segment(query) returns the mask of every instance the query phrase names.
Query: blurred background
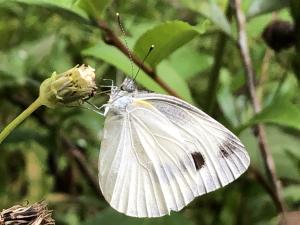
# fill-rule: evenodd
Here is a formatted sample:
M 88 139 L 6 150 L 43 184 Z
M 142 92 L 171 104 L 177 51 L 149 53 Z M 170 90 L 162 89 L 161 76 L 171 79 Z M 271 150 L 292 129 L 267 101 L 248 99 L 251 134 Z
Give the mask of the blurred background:
M 0 210 L 18 204 L 25 204 L 45 200 L 53 213 L 56 224 L 83 224 L 124 225 L 143 224 L 188 225 L 279 224 L 280 207 L 274 196 L 274 189 L 265 168 L 254 126 L 263 122 L 266 133 L 266 142 L 275 163 L 276 173 L 281 185 L 282 202 L 288 213 L 287 220 L 294 220 L 293 225 L 299 224 L 300 218 L 296 212 L 300 207 L 300 97 L 299 93 L 300 65 L 300 16 L 300 7 L 298 1 L 264 0 L 242 0 L 241 10 L 246 16 L 246 31 L 255 74 L 256 94 L 263 110 L 255 114 L 249 98 L 244 65 L 240 53 L 234 3 L 226 0 L 165 0 L 161 1 L 81 0 L 0 0 L 0 131 L 37 97 L 40 83 L 55 71 L 60 73 L 78 64 L 86 63 L 95 68 L 98 86 L 108 83 L 102 79 L 112 79 L 119 83 L 124 79 L 124 75 L 131 76 L 138 68 L 129 61 L 111 37 L 117 37 L 124 44 L 125 40 L 137 57 L 143 58 L 152 43 L 156 46 L 147 61 L 151 73 L 140 72 L 137 79 L 139 86 L 159 93 L 171 94 L 160 83 L 166 84 L 176 95 L 198 107 L 222 123 L 240 137 L 251 157 L 251 168 L 236 181 L 221 189 L 197 198 L 180 212 L 159 219 L 137 219 L 124 216 L 113 210 L 103 198 L 98 187 L 97 164 L 104 118 L 93 112 L 80 107 L 40 108 L 10 135 L 0 146 Z M 97 95 L 91 101 L 100 107 L 109 98 L 104 95 Z M 120 13 L 126 37 L 121 32 L 115 12 Z M 157 75 L 152 80 L 149 75 Z

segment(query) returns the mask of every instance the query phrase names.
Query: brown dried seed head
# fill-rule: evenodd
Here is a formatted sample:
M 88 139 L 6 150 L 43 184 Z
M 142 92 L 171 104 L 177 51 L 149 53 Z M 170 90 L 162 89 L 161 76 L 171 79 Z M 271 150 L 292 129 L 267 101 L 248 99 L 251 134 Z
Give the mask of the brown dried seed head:
M 45 202 L 39 202 L 29 206 L 16 205 L 10 208 L 2 210 L 0 214 L 0 225 L 18 224 L 21 225 L 51 225 L 55 224 L 55 222 L 51 217 L 51 211 L 49 211 Z
M 262 34 L 262 36 L 266 43 L 269 47 L 276 51 L 280 51 L 291 47 L 295 44 L 295 30 L 294 26 L 291 22 L 279 20 L 275 20 L 266 26 Z

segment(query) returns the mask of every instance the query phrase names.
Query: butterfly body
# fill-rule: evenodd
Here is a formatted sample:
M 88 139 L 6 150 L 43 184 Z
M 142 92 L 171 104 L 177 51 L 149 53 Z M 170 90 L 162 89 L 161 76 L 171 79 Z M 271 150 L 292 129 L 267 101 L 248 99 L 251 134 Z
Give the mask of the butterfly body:
M 139 92 L 136 88 L 134 82 L 127 78 L 120 87 L 112 89 L 110 99 L 105 110 L 106 117 L 99 159 L 99 182 L 103 195 L 113 208 L 129 216 L 142 217 L 158 217 L 168 214 L 172 211 L 179 211 L 196 197 L 224 186 L 236 179 L 248 168 L 250 160 L 248 155 L 239 139 L 222 125 L 197 108 L 175 97 L 152 93 Z
M 110 111 L 116 114 L 122 114 L 126 113 L 126 108 L 127 110 L 128 105 L 132 104 L 133 100 L 132 96 L 128 96 L 124 95 L 125 96 L 120 96 L 110 104 L 109 103 L 107 107 L 106 105 L 106 114 Z

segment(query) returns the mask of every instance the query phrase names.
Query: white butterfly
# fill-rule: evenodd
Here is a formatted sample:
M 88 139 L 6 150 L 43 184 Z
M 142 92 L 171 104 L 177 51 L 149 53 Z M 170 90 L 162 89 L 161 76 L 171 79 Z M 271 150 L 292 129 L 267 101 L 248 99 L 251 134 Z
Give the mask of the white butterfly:
M 140 217 L 158 217 L 169 214 L 171 210 L 178 211 L 188 204 L 196 197 L 215 190 L 226 185 L 239 177 L 248 168 L 250 161 L 249 156 L 240 140 L 232 133 L 222 125 L 197 108 L 175 97 L 153 93 L 139 92 L 133 80 L 126 78 L 121 87 L 112 87 L 109 101 L 105 106 L 105 124 L 99 159 L 99 181 L 102 192 L 105 198 L 114 209 L 129 216 Z

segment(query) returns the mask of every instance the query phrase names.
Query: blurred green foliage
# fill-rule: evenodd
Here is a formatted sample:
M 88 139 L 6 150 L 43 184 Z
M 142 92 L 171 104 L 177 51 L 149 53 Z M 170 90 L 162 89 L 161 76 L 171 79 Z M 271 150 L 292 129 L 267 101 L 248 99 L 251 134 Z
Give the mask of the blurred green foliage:
M 291 20 L 287 1 L 251 0 L 243 0 L 243 9 L 248 17 L 247 28 L 251 53 L 257 75 L 257 93 L 261 100 L 263 109 L 261 113 L 254 116 L 247 94 L 243 68 L 235 40 L 237 36 L 235 25 L 225 15 L 227 0 L 166 0 L 162 1 L 56 0 L 0 0 L 0 130 L 37 97 L 39 84 L 54 71 L 62 72 L 78 64 L 87 63 L 96 68 L 98 86 L 106 82 L 101 79 L 122 80 L 122 74 L 132 75 L 131 61 L 116 48 L 105 43 L 95 22 L 98 18 L 107 21 L 109 27 L 122 37 L 115 15 L 119 11 L 127 35 L 126 39 L 130 48 L 141 58 L 145 55 L 151 44 L 157 45 L 148 62 L 157 72 L 161 79 L 167 83 L 183 98 L 206 111 L 211 99 L 216 97 L 217 101 L 211 115 L 238 134 L 245 144 L 251 156 L 252 166 L 264 175 L 264 169 L 256 138 L 251 131 L 251 125 L 261 122 L 266 123 L 268 143 L 272 151 L 279 177 L 283 184 L 283 194 L 289 210 L 294 211 L 300 209 L 300 107 L 299 82 L 293 72 L 290 61 L 294 54 L 293 48 L 273 55 L 261 39 L 261 34 L 264 28 L 272 19 L 272 13 L 276 12 L 277 18 Z M 57 224 L 105 224 L 109 225 L 156 224 L 174 225 L 179 224 L 222 224 L 226 225 L 239 224 L 278 224 L 276 209 L 269 195 L 258 181 L 248 172 L 235 182 L 217 191 L 198 198 L 182 211 L 160 219 L 136 219 L 124 216 L 113 210 L 93 188 L 70 152 L 71 147 L 64 142 L 66 138 L 77 147 L 85 158 L 87 166 L 93 171 L 93 175 L 97 180 L 97 162 L 104 119 L 95 113 L 81 108 L 42 109 L 39 110 L 28 119 L 0 145 L 0 209 L 9 207 L 17 203 L 35 202 L 45 199 L 53 210 Z M 207 87 L 215 60 L 216 42 L 220 32 L 226 35 L 227 43 L 221 67 L 216 95 L 207 97 Z M 137 79 L 140 85 L 155 92 L 166 93 L 158 84 L 141 71 Z M 101 95 L 92 100 L 99 106 L 107 101 L 107 96 Z

